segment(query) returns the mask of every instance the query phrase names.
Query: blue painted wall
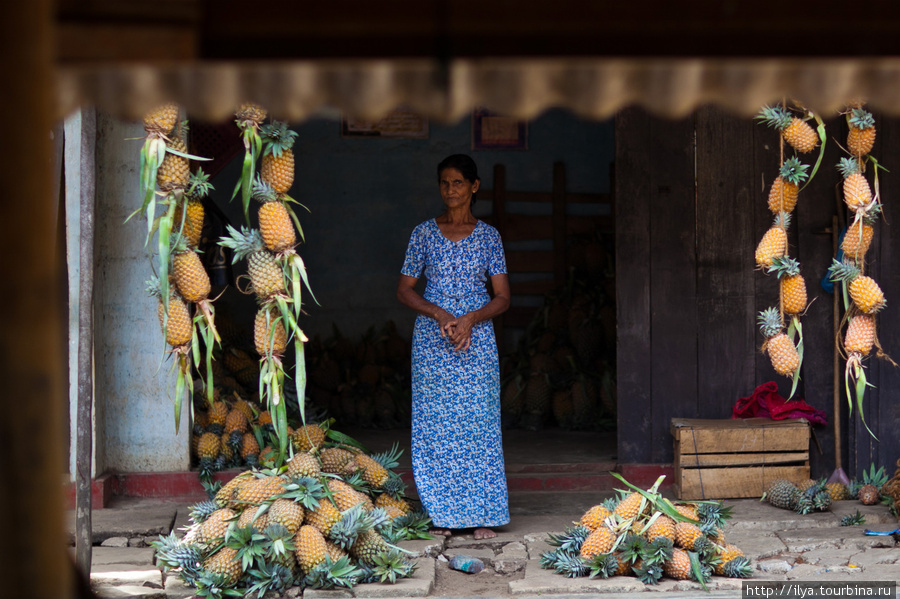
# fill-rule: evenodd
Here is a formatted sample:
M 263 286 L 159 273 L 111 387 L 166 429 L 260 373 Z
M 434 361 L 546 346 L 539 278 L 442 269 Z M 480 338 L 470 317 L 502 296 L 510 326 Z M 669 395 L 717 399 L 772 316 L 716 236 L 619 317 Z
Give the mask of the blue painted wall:
M 614 154 L 613 122 L 586 122 L 562 110 L 551 110 L 529 124 L 528 151 L 471 151 L 470 118 L 445 126 L 432 122 L 428 139 L 341 138 L 339 120 L 324 118 L 310 120 L 293 128 L 299 133 L 295 147 L 296 175 L 292 196 L 310 209 L 310 213 L 299 212 L 307 241 L 297 249 L 307 264 L 311 283 L 321 306 L 307 305 L 309 315 L 302 324 L 308 334 L 330 335 L 333 321 L 345 335 L 357 336 L 369 327 L 393 318 L 402 332 L 410 332 L 414 316 L 395 300 L 397 278 L 411 230 L 418 223 L 441 213 L 442 205 L 436 182 L 436 165 L 450 153 L 470 153 L 478 164 L 483 188 L 493 189 L 493 166 L 499 162 L 507 166 L 507 189 L 521 191 L 551 191 L 553 162 L 563 161 L 567 168 L 567 190 L 583 194 L 609 191 L 609 170 Z M 238 201 L 228 203 L 229 195 L 239 175 L 240 163 L 237 159 L 212 180 L 218 189 L 214 198 L 236 225 L 241 220 Z M 251 319 L 252 299 L 230 292 L 219 301 L 236 305 Z M 482 201 L 476 204 L 476 214 L 490 213 L 490 203 Z

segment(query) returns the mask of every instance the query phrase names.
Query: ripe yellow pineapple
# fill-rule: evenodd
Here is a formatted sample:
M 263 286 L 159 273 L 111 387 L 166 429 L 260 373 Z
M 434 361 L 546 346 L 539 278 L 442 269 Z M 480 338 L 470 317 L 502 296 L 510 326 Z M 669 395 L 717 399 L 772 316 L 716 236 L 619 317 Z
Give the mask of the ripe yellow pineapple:
M 865 178 L 861 171 L 861 165 L 856 159 L 850 158 L 842 158 L 838 164 L 838 168 L 844 178 L 843 187 L 844 201 L 852 211 L 856 211 L 866 209 L 872 201 L 873 198 L 871 189 L 868 182 Z
M 216 494 L 214 500 L 217 505 L 221 507 L 231 506 L 235 490 L 240 486 L 252 478 L 252 474 L 250 471 L 246 471 L 233 478 L 222 486 L 220 490 Z
M 778 106 L 764 106 L 757 117 L 768 125 L 780 131 L 785 140 L 797 151 L 803 153 L 811 152 L 818 145 L 819 139 L 816 133 L 808 123 L 794 116 L 787 110 Z
M 284 194 L 288 192 L 293 184 L 294 174 L 294 157 L 292 147 L 297 133 L 288 129 L 287 124 L 282 122 L 274 122 L 261 128 L 261 136 L 266 145 L 264 149 L 260 173 L 261 179 L 275 190 L 278 194 Z
M 147 282 L 147 291 L 159 300 L 158 307 L 158 315 L 161 327 L 166 337 L 166 342 L 174 348 L 185 347 L 191 342 L 193 327 L 190 309 L 183 299 L 170 288 L 170 294 L 168 302 L 168 320 L 166 320 L 165 308 L 162 302 L 161 293 L 158 279 L 154 277 Z
M 248 422 L 252 422 L 255 418 L 254 411 L 254 407 L 247 401 L 243 399 L 238 399 L 233 403 L 232 409 L 241 411 L 246 417 Z
M 186 244 L 177 246 L 173 258 L 173 266 L 172 270 L 177 290 L 185 300 L 197 303 L 205 301 L 208 297 L 211 289 L 210 280 L 197 252 L 188 248 Z
M 232 408 L 227 415 L 225 423 L 225 433 L 229 434 L 235 431 L 239 431 L 241 434 L 246 433 L 249 429 L 249 422 L 244 412 L 235 408 Z
M 296 452 L 308 452 L 319 448 L 325 443 L 325 432 L 318 424 L 306 424 L 296 429 L 291 436 L 291 442 Z M 353 454 L 350 454 L 351 459 Z
M 189 183 L 190 171 L 189 160 L 182 156 L 167 151 L 162 163 L 157 172 L 157 185 L 162 191 L 169 192 L 177 190 L 183 190 L 187 188 Z M 167 146 L 167 150 L 171 150 L 183 153 L 187 153 L 187 147 L 184 141 L 179 137 L 173 137 Z
M 695 505 L 691 504 L 676 504 L 675 507 L 676 511 L 682 516 L 686 518 L 693 520 L 698 520 L 698 515 L 697 510 Z
M 874 344 L 875 336 L 875 322 L 872 316 L 864 314 L 859 314 L 851 318 L 846 330 L 844 340 L 844 349 L 849 354 L 856 354 L 863 357 L 867 356 L 871 351 Z
M 295 454 L 293 458 L 287 463 L 287 468 L 286 475 L 291 478 L 296 477 L 318 477 L 321 471 L 318 460 L 311 454 L 307 452 L 300 452 Z
M 807 293 L 805 281 L 800 272 L 799 261 L 788 257 L 774 258 L 768 270 L 769 274 L 775 272 L 779 278 L 784 312 L 789 315 L 800 314 L 807 308 Z
M 351 474 L 359 468 L 355 459 L 355 454 L 345 449 L 337 447 L 330 447 L 321 451 L 320 456 L 322 471 L 330 474 L 347 475 Z
M 209 176 L 199 168 L 189 177 L 187 190 L 183 200 L 176 205 L 173 222 L 173 232 L 181 231 L 191 249 L 198 247 L 201 240 L 205 215 L 205 211 L 202 199 L 207 196 L 212 187 L 208 180 Z
M 597 555 L 609 553 L 615 543 L 616 537 L 614 533 L 604 526 L 602 526 L 591 532 L 585 540 L 580 549 L 580 556 L 584 559 L 591 559 Z
M 252 432 L 248 432 L 243 435 L 241 455 L 245 462 L 251 463 L 259 456 L 260 450 L 259 444 L 255 436 Z
M 672 557 L 664 563 L 664 573 L 671 578 L 678 580 L 686 580 L 690 578 L 691 570 L 690 558 L 687 552 L 678 548 L 674 548 Z
M 789 337 L 784 333 L 780 316 L 776 308 L 771 307 L 759 313 L 759 323 L 761 331 L 766 340 L 763 345 L 763 351 L 768 353 L 773 367 L 778 374 L 791 377 L 800 365 L 800 359 L 796 347 Z
M 241 506 L 257 506 L 276 495 L 284 492 L 283 484 L 287 481 L 279 476 L 263 476 L 258 478 L 252 479 L 237 488 L 234 494 L 234 502 Z
M 853 156 L 859 158 L 867 155 L 873 148 L 876 136 L 875 123 L 874 118 L 871 113 L 859 107 L 852 108 L 847 118 L 849 127 L 847 142 L 848 149 Z
M 650 526 L 646 531 L 645 536 L 649 542 L 659 537 L 664 537 L 674 542 L 676 533 L 676 524 L 674 520 L 665 514 L 661 514 Z
M 177 123 L 179 111 L 179 106 L 175 103 L 166 103 L 153 109 L 143 117 L 143 124 L 146 132 L 154 134 L 169 135 L 174 129 Z
M 698 526 L 691 523 L 682 521 L 675 524 L 674 537 L 674 542 L 676 546 L 688 550 L 692 550 L 697 539 L 704 536 L 702 532 Z
M 331 558 L 332 562 L 335 562 L 343 557 L 348 556 L 347 552 L 334 543 L 330 541 L 326 540 L 325 545 L 326 554 Z
M 376 558 L 381 555 L 390 551 L 390 547 L 381 535 L 375 531 L 370 529 L 360 533 L 356 541 L 350 548 L 350 554 L 362 563 L 371 566 L 376 564 Z
M 796 205 L 800 184 L 806 179 L 808 166 L 801 163 L 797 157 L 792 157 L 785 161 L 781 168 L 780 173 L 771 186 L 768 198 L 768 206 L 771 212 L 776 215 L 782 212 L 791 213 Z
M 361 453 L 355 457 L 356 462 L 361 469 L 362 478 L 374 489 L 380 489 L 389 478 L 389 472 L 383 465 L 371 457 Z
M 327 479 L 326 485 L 337 508 L 342 512 L 352 508 L 362 503 L 366 503 L 368 496 L 354 489 L 349 485 L 340 480 L 334 479 Z
M 840 281 L 847 285 L 850 297 L 858 309 L 865 314 L 872 314 L 876 313 L 885 307 L 886 303 L 883 292 L 875 281 L 871 278 L 861 274 L 860 268 L 852 262 L 840 262 L 834 259 L 829 270 L 830 278 L 835 281 Z
M 593 531 L 603 525 L 604 520 L 613 513 L 605 506 L 601 504 L 599 504 L 590 508 L 580 519 L 580 524 Z
M 336 522 L 341 519 L 341 513 L 328 498 L 321 500 L 316 508 L 306 513 L 305 522 L 310 525 L 318 529 L 323 535 L 327 536 Z
M 634 492 L 623 498 L 615 507 L 614 513 L 623 520 L 633 518 L 638 515 L 643 497 L 640 493 Z
M 867 218 L 854 221 L 854 222 L 848 229 L 842 241 L 841 248 L 844 253 L 850 258 L 857 261 L 861 261 L 864 257 L 872 241 L 874 234 L 874 229 L 871 220 Z
M 223 237 L 220 241 L 220 245 L 234 250 L 233 262 L 246 258 L 248 262 L 248 272 L 253 290 L 260 300 L 266 300 L 279 294 L 285 294 L 284 273 L 274 254 L 266 249 L 264 241 L 259 231 L 252 229 L 242 228 L 240 232 L 228 225 L 228 235 Z
M 732 544 L 727 544 L 719 551 L 719 560 L 714 567 L 715 574 L 722 576 L 725 576 L 725 568 L 726 564 L 735 558 L 740 556 L 744 556 L 744 552 L 736 546 Z
M 223 539 L 231 521 L 237 517 L 237 513 L 228 508 L 220 508 L 209 515 L 200 527 L 199 532 L 198 539 L 201 543 L 210 544 Z
M 396 510 L 403 514 L 410 513 L 412 509 L 409 503 L 401 497 L 395 497 L 387 493 L 380 493 L 374 502 L 375 506 L 388 510 Z
M 303 508 L 299 503 L 289 499 L 279 498 L 273 501 L 267 513 L 268 519 L 268 524 L 279 524 L 283 526 L 292 534 L 298 531 L 305 517 L 305 512 Z
M 260 356 L 265 357 L 271 353 L 272 356 L 279 357 L 283 355 L 287 347 L 287 333 L 278 310 L 271 306 L 263 306 L 257 312 L 254 325 L 254 339 L 256 351 Z
M 787 235 L 786 231 L 790 223 L 790 213 L 779 213 L 775 218 L 772 227 L 767 230 L 757 247 L 755 254 L 755 259 L 758 266 L 766 268 L 770 266 L 775 258 L 784 256 L 787 250 Z
M 200 437 L 198 444 L 198 456 L 201 460 L 206 459 L 213 461 L 219 454 L 219 436 L 212 432 L 205 432 Z
M 259 229 L 267 249 L 272 252 L 279 253 L 292 248 L 296 245 L 296 235 L 289 211 L 272 187 L 261 181 L 255 181 L 252 197 L 261 203 L 258 215 Z
M 238 581 L 243 572 L 241 560 L 237 555 L 237 549 L 225 546 L 204 561 L 202 565 L 205 570 L 214 574 L 219 574 L 223 576 L 223 586 L 234 586 Z
M 837 501 L 846 500 L 850 498 L 848 490 L 845 484 L 838 482 L 830 483 L 825 485 L 826 489 L 831 497 L 832 501 Z
M 259 509 L 255 506 L 249 506 L 241 512 L 237 520 L 237 528 L 244 528 L 248 526 L 252 526 L 259 530 L 264 530 L 269 523 L 269 512 L 265 512 L 258 517 L 255 517 Z

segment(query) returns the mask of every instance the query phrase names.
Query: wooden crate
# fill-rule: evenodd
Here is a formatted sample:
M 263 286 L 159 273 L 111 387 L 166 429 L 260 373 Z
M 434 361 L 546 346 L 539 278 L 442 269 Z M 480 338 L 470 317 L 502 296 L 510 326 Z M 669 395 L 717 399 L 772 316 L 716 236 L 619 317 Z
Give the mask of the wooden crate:
M 797 482 L 809 478 L 809 423 L 804 419 L 771 420 L 766 418 L 713 420 L 695 419 L 672 419 L 671 432 L 674 438 L 674 464 L 675 478 L 673 490 L 677 498 L 686 500 L 760 497 L 771 480 L 782 478 Z

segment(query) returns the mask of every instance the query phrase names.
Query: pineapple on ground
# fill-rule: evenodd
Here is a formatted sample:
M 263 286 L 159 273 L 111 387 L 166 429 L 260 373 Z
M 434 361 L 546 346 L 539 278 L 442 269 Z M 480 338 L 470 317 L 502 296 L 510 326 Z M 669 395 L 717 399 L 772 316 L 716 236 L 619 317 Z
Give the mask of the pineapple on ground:
M 296 561 L 301 571 L 305 575 L 309 573 L 315 566 L 325 561 L 326 554 L 326 543 L 325 538 L 321 532 L 316 528 L 308 525 L 302 525 L 294 537 L 295 553 Z
M 776 308 L 772 307 L 760 312 L 758 320 L 762 334 L 766 339 L 761 350 L 768 353 L 773 367 L 777 373 L 786 376 L 793 376 L 800 365 L 800 359 L 796 347 L 789 337 L 784 333 L 781 318 Z
M 791 157 L 785 161 L 780 170 L 779 176 L 773 181 L 768 198 L 768 206 L 771 212 L 776 215 L 782 212 L 791 213 L 796 205 L 799 191 L 799 186 L 808 176 L 807 171 L 809 167 L 801 163 L 797 157 Z
M 208 572 L 223 576 L 223 586 L 229 587 L 236 585 L 243 572 L 241 561 L 237 556 L 238 550 L 227 546 L 222 548 L 203 562 L 203 568 Z
M 849 128 L 847 140 L 847 147 L 852 156 L 859 158 L 866 156 L 873 148 L 876 136 L 875 121 L 873 115 L 861 107 L 852 107 L 847 117 Z
M 818 145 L 819 139 L 816 133 L 808 123 L 794 116 L 786 109 L 779 106 L 764 106 L 756 118 L 770 126 L 780 131 L 785 140 L 797 151 L 803 153 L 811 152 Z
M 590 508 L 580 519 L 580 524 L 593 531 L 603 526 L 605 519 L 612 515 L 612 511 L 602 504 L 598 504 Z
M 757 265 L 761 268 L 767 268 L 771 266 L 774 259 L 784 256 L 787 250 L 787 230 L 791 221 L 791 215 L 785 212 L 781 212 L 776 215 L 772 225 L 764 235 L 757 247 L 755 253 L 755 258 Z
M 691 574 L 691 565 L 690 558 L 687 552 L 678 548 L 674 548 L 672 557 L 664 563 L 664 572 L 669 577 L 678 580 L 686 580 L 690 578 Z
M 790 509 L 800 491 L 793 483 L 784 479 L 776 479 L 770 483 L 766 492 L 765 497 L 769 503 L 776 507 L 784 509 Z
M 591 532 L 582 545 L 580 551 L 580 556 L 585 559 L 590 559 L 600 554 L 605 554 L 610 552 L 616 539 L 615 534 L 604 526 L 602 526 Z

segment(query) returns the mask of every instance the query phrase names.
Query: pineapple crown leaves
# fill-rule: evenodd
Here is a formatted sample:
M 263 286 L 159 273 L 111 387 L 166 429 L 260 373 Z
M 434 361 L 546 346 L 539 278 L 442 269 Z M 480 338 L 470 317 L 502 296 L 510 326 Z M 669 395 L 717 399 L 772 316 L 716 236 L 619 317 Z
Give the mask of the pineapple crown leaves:
M 800 273 L 800 264 L 798 260 L 785 256 L 773 258 L 772 263 L 767 269 L 767 272 L 776 274 L 779 279 L 799 275 Z
M 698 505 L 697 510 L 698 515 L 701 525 L 709 525 L 713 531 L 716 528 L 723 528 L 725 524 L 732 516 L 732 506 L 727 507 L 721 502 L 715 502 L 711 503 L 705 503 Z
M 791 213 L 785 212 L 780 212 L 774 217 L 772 226 L 780 228 L 787 230 L 791 223 L 792 217 Z
M 336 522 L 332 527 L 329 533 L 329 537 L 335 544 L 344 549 L 348 549 L 356 542 L 358 535 L 367 530 L 371 529 L 372 525 L 371 519 L 367 518 L 359 504 L 343 512 L 341 519 Z
M 700 583 L 702 588 L 709 593 L 709 589 L 707 588 L 705 583 L 711 578 L 711 568 L 707 565 L 702 563 L 698 554 L 693 551 L 688 551 L 688 554 L 691 565 L 691 577 L 696 581 Z
M 205 521 L 211 514 L 219 509 L 218 505 L 214 501 L 206 500 L 189 506 L 189 516 L 191 521 L 195 524 L 199 524 Z
M 863 470 L 863 474 L 862 485 L 872 485 L 879 489 L 887 482 L 889 478 L 883 466 L 879 467 L 877 471 L 873 462 L 868 471 Z
M 295 579 L 290 569 L 283 565 L 278 563 L 270 564 L 263 561 L 258 567 L 249 571 L 248 573 L 251 579 L 255 581 L 253 585 L 247 590 L 246 596 L 250 596 L 256 593 L 257 598 L 260 599 L 270 590 L 280 595 L 284 594 L 287 590 L 295 584 Z
M 186 193 L 189 197 L 196 199 L 201 199 L 206 197 L 214 189 L 212 185 L 209 181 L 209 174 L 205 173 L 201 168 L 197 168 L 195 172 L 190 175 L 188 186 Z
M 554 568 L 556 572 L 570 578 L 584 577 L 590 575 L 591 569 L 587 562 L 579 555 L 561 551 L 558 552 Z
M 648 542 L 644 537 L 629 532 L 624 538 L 620 547 L 624 559 L 630 563 L 634 564 L 643 559 L 648 547 Z
M 830 280 L 835 281 L 839 281 L 850 282 L 858 277 L 861 273 L 861 269 L 857 265 L 850 261 L 839 261 L 833 258 L 832 263 L 827 272 Z
M 850 526 L 861 525 L 865 524 L 865 518 L 857 509 L 855 514 L 846 515 L 841 519 L 840 526 Z
M 874 127 L 875 123 L 874 115 L 862 108 L 852 108 L 847 118 L 849 126 L 858 129 L 868 129 Z
M 334 562 L 327 554 L 325 560 L 310 570 L 304 581 L 307 587 L 318 589 L 333 589 L 337 587 L 351 588 L 360 582 L 362 571 L 352 562 L 348 556 L 343 556 Z
M 639 565 L 633 567 L 633 571 L 636 577 L 643 583 L 647 585 L 657 585 L 663 576 L 663 564 L 660 562 L 651 563 L 646 561 Z
M 266 553 L 265 536 L 253 527 L 249 526 L 242 528 L 237 528 L 236 523 L 232 523 L 227 530 L 225 537 L 225 544 L 226 546 L 237 550 L 236 558 L 240 559 L 242 571 L 245 572 L 256 564 L 262 561 Z
M 573 552 L 579 552 L 585 540 L 590 534 L 591 530 L 582 525 L 577 525 L 573 527 L 566 527 L 564 532 L 558 535 L 549 533 L 547 542 L 552 546 L 559 547 L 562 551 Z
M 557 561 L 562 552 L 558 550 L 542 552 L 539 559 L 539 564 L 542 569 L 547 569 L 551 570 L 555 569 Z
M 783 326 L 780 315 L 777 308 L 773 307 L 769 307 L 758 314 L 758 324 L 764 337 L 770 338 L 782 332 Z
M 854 174 L 862 172 L 860 162 L 855 158 L 849 157 L 845 157 L 840 159 L 837 165 L 837 168 L 844 179 L 849 177 Z
M 615 575 L 619 567 L 619 563 L 617 557 L 612 554 L 598 554 L 588 561 L 588 564 L 590 569 L 589 578 L 608 578 Z
M 755 118 L 769 126 L 781 130 L 787 128 L 791 123 L 794 117 L 787 109 L 777 106 L 763 106 Z
M 364 513 L 368 527 L 375 530 L 381 534 L 383 534 L 389 530 L 395 529 L 392 519 L 385 509 L 380 507 L 375 507 Z M 361 503 L 356 506 L 361 508 L 363 504 Z
M 429 539 L 433 538 L 428 531 L 431 525 L 431 519 L 425 512 L 410 512 L 399 517 L 393 520 L 391 529 L 392 537 L 401 540 Z
M 206 572 L 196 580 L 196 586 L 197 592 L 195 596 L 212 599 L 223 599 L 227 597 L 243 597 L 245 593 L 243 589 L 235 588 L 228 588 L 225 576 L 219 573 Z
M 233 256 L 232 263 L 234 264 L 251 254 L 260 251 L 264 251 L 266 246 L 261 234 L 257 229 L 252 229 L 242 226 L 240 231 L 227 224 L 227 235 L 220 238 L 219 245 L 233 250 Z
M 200 552 L 198 548 L 194 546 L 186 544 L 172 531 L 168 536 L 160 535 L 158 539 L 150 542 L 150 546 L 154 548 L 156 553 L 156 561 L 159 568 L 164 572 L 166 572 L 183 566 L 182 560 L 177 557 L 179 550 L 183 549 L 195 552 L 196 556 L 196 562 L 200 562 Z
M 749 578 L 753 576 L 754 569 L 751 564 L 750 559 L 745 556 L 737 556 L 725 564 L 724 568 L 725 576 L 732 578 Z
M 672 558 L 674 551 L 674 546 L 672 540 L 663 536 L 659 536 L 649 543 L 646 547 L 643 556 L 644 563 L 653 564 L 657 563 L 662 564 L 668 561 Z
M 400 475 L 395 472 L 391 472 L 387 481 L 382 486 L 382 491 L 386 494 L 397 499 L 405 497 L 406 484 Z
M 324 486 L 318 479 L 311 477 L 294 477 L 287 484 L 283 485 L 284 491 L 274 497 L 289 499 L 301 504 L 306 509 L 311 510 L 315 510 L 319 505 L 320 500 L 326 496 L 326 491 Z
M 399 447 L 398 443 L 395 442 L 392 446 L 390 450 L 378 453 L 371 456 L 378 463 L 388 470 L 393 470 L 399 466 L 399 459 L 403 452 Z
M 404 554 L 398 549 L 390 549 L 392 550 L 379 554 L 373 558 L 373 574 L 377 577 L 379 582 L 394 584 L 398 578 L 406 578 L 412 575 L 417 568 L 416 564 L 408 560 Z
M 275 523 L 267 526 L 263 532 L 266 553 L 266 557 L 277 559 L 295 550 L 294 536 L 284 525 Z
M 275 121 L 261 127 L 261 137 L 265 144 L 264 155 L 271 155 L 276 158 L 280 157 L 284 151 L 290 149 L 293 145 L 297 137 L 297 133 L 288 128 L 287 123 L 280 121 Z
M 807 179 L 809 175 L 808 173 L 809 165 L 802 164 L 798 158 L 796 156 L 786 159 L 780 170 L 780 174 L 783 180 L 794 185 L 798 185 Z
M 278 193 L 274 189 L 274 188 L 257 176 L 253 181 L 252 190 L 252 198 L 262 203 L 278 201 L 279 199 Z

